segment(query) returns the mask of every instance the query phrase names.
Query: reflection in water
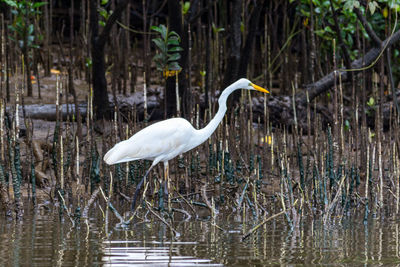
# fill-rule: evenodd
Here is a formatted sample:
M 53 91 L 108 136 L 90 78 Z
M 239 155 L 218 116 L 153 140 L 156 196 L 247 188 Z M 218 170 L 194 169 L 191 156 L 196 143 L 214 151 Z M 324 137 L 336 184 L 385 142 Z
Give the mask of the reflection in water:
M 167 246 L 155 241 L 146 243 L 146 246 L 141 246 L 144 244 L 139 241 L 104 241 L 103 255 L 102 260 L 105 266 L 110 266 L 114 265 L 123 266 L 139 265 L 154 266 L 222 266 L 219 264 L 213 264 L 211 260 L 207 259 L 198 259 L 194 257 L 182 255 L 181 248 L 187 246 L 194 246 L 198 244 L 195 242 L 172 242 Z
M 290 230 L 283 218 L 270 222 L 243 242 L 241 240 L 242 234 L 250 229 L 251 225 L 221 218 L 215 222 L 221 227 L 228 230 L 224 232 L 208 221 L 174 222 L 174 228 L 182 234 L 178 240 L 173 239 L 168 229 L 160 222 L 143 223 L 132 226 L 128 229 L 115 229 L 107 236 L 104 231 L 103 219 L 99 213 L 90 220 L 90 232 L 84 224 L 80 229 L 72 229 L 68 221 L 60 222 L 57 212 L 31 215 L 25 213 L 23 222 L 9 221 L 0 216 L 0 266 L 130 266 L 135 265 L 158 266 L 222 266 L 294 265 L 298 266 L 327 265 L 353 266 L 357 265 L 382 266 L 391 266 L 400 264 L 399 245 L 399 221 L 390 219 L 369 221 L 365 226 L 361 220 L 349 220 L 337 225 L 327 226 L 319 222 L 304 222 L 298 229 Z

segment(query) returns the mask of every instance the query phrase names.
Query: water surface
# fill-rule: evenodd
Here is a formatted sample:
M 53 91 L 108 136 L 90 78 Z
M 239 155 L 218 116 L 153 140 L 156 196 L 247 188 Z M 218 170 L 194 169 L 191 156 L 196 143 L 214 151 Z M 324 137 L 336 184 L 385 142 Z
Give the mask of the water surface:
M 392 219 L 372 220 L 365 224 L 360 220 L 346 220 L 337 225 L 325 226 L 318 222 L 303 222 L 298 229 L 290 229 L 282 217 L 267 223 L 264 227 L 244 241 L 241 241 L 242 235 L 251 228 L 251 222 L 244 223 L 234 219 L 219 218 L 214 222 L 210 220 L 203 221 L 195 220 L 188 222 L 174 222 L 174 228 L 182 235 L 178 238 L 174 238 L 169 229 L 163 224 L 157 221 L 139 223 L 124 229 L 111 227 L 107 235 L 100 215 L 90 220 L 89 229 L 83 223 L 79 229 L 72 228 L 69 221 L 62 222 L 56 212 L 39 210 L 36 214 L 25 213 L 23 221 L 17 222 L 0 217 L 0 266 L 131 266 L 136 264 L 142 266 L 262 266 L 274 265 L 295 266 L 400 266 L 399 244 L 399 221 Z

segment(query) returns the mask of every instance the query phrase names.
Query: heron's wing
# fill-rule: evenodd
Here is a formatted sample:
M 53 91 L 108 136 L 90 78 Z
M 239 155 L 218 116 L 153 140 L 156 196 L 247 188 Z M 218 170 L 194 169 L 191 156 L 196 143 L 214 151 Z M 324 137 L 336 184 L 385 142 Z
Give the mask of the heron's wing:
M 108 164 L 112 164 L 130 161 L 140 159 L 145 159 L 163 161 L 168 160 L 184 152 L 184 150 L 194 130 L 188 121 L 178 118 L 158 122 L 143 129 L 134 135 L 129 139 L 121 142 L 117 144 L 105 155 L 104 159 Z

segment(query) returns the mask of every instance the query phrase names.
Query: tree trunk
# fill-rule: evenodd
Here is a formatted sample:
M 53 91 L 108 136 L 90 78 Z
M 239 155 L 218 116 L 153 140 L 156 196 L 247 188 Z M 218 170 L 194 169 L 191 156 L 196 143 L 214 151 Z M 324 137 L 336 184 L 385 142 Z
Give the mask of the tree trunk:
M 182 15 L 180 1 L 174 0 L 168 0 L 168 8 L 169 26 L 169 30 L 177 32 L 181 39 L 181 46 L 184 50 L 180 53 L 181 57 L 178 64 L 182 67 L 182 71 L 180 72 L 178 77 L 179 87 L 179 96 L 181 100 L 181 113 L 186 117 L 190 114 L 191 108 L 190 101 L 191 103 L 189 84 L 187 78 L 189 75 L 190 70 L 188 68 L 188 52 L 189 48 L 188 37 L 189 39 L 188 30 L 188 23 L 186 20 L 182 25 Z M 176 115 L 176 109 L 177 105 L 176 98 L 176 77 L 170 77 L 167 81 L 166 95 L 167 97 L 166 101 L 167 105 L 167 117 L 172 117 L 170 116 Z
M 258 28 L 260 17 L 260 15 L 267 3 L 267 1 L 263 1 L 258 0 L 255 3 L 252 13 L 250 14 L 249 31 L 246 38 L 245 44 L 242 50 L 240 57 L 240 62 L 238 72 L 238 78 L 247 78 L 247 69 L 249 60 L 252 56 L 253 52 L 253 46 Z
M 120 1 L 118 5 L 108 19 L 101 33 L 99 35 L 98 22 L 98 14 L 97 9 L 98 5 L 97 0 L 90 0 L 90 27 L 92 34 L 91 38 L 92 50 L 91 52 L 92 56 L 92 77 L 94 98 L 93 99 L 94 111 L 97 119 L 100 119 L 104 117 L 109 108 L 109 103 L 107 89 L 107 83 L 105 75 L 105 62 L 104 55 L 105 45 L 112 28 L 116 21 L 120 18 L 122 13 L 128 4 L 128 0 Z
M 33 96 L 33 92 L 32 87 L 30 66 L 29 53 L 30 48 L 28 46 L 28 31 L 29 19 L 27 15 L 25 15 L 24 22 L 25 22 L 24 35 L 23 45 L 22 52 L 24 61 L 24 65 L 25 69 L 22 70 L 25 72 L 27 88 L 27 93 L 28 97 L 32 97 Z
M 238 79 L 238 73 L 240 61 L 241 43 L 241 33 L 240 28 L 241 18 L 242 0 L 233 0 L 231 3 L 232 7 L 232 11 L 230 19 L 229 36 L 227 44 L 228 44 L 229 53 L 227 61 L 227 65 L 226 70 L 224 76 L 224 83 L 223 81 L 224 88 L 228 86 L 233 82 Z
M 91 48 L 92 62 L 92 72 L 93 94 L 93 99 L 94 111 L 97 118 L 103 118 L 106 112 L 103 106 L 108 107 L 108 103 L 107 84 L 105 76 L 105 68 L 104 49 L 104 45 L 101 45 L 98 41 L 98 24 L 97 1 L 95 0 L 90 0 L 90 7 L 91 11 L 90 15 L 90 26 L 92 34 L 91 38 L 92 50 Z

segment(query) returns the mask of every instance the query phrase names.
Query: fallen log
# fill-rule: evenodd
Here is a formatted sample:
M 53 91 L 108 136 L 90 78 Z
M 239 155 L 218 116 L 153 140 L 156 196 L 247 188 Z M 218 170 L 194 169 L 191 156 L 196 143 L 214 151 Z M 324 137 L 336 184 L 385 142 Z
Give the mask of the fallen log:
M 25 110 L 25 114 L 27 118 L 34 119 L 38 119 L 50 121 L 55 121 L 57 117 L 56 112 L 57 109 L 55 104 L 29 104 L 31 105 L 19 106 L 19 115 L 22 119 L 23 115 L 23 109 Z M 117 95 L 117 101 L 115 101 L 112 95 L 109 95 L 109 103 L 113 104 L 117 103 L 118 106 L 121 112 L 131 110 L 135 106 L 138 112 L 143 115 L 144 105 L 143 94 L 142 92 L 138 92 L 130 96 Z M 60 117 L 65 121 L 69 115 L 70 119 L 75 113 L 75 104 L 63 104 L 59 106 Z M 156 94 L 147 96 L 147 108 L 150 114 L 153 109 L 154 109 L 160 106 L 160 95 Z M 78 106 L 82 118 L 86 118 L 87 114 L 87 103 L 79 103 Z M 15 107 L 7 107 L 5 111 L 9 114 L 15 114 Z
M 328 90 L 334 86 L 335 79 L 338 81 L 340 74 L 342 82 L 346 82 L 350 76 L 349 72 L 357 73 L 361 71 L 365 68 L 371 65 L 376 59 L 382 55 L 383 51 L 391 46 L 395 43 L 400 39 L 400 30 L 399 30 L 382 42 L 380 46 L 374 47 L 367 52 L 364 56 L 352 62 L 351 65 L 352 70 L 339 70 L 333 71 L 323 77 L 317 81 L 311 84 L 305 86 L 305 88 L 308 92 L 310 102 L 316 97 L 320 95 Z M 306 93 L 304 92 L 297 97 L 297 104 L 306 105 L 307 101 Z

